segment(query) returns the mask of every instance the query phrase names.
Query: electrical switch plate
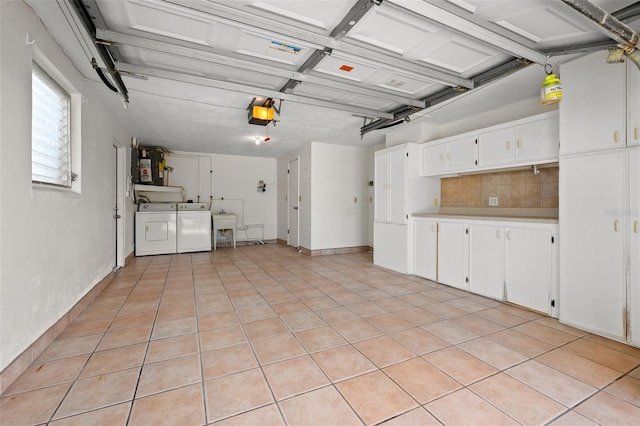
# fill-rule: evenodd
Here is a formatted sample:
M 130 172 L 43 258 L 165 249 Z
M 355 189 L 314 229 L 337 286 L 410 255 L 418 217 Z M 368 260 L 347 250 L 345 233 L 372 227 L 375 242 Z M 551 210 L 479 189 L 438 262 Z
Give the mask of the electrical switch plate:
M 489 197 L 489 206 L 498 206 L 498 197 Z

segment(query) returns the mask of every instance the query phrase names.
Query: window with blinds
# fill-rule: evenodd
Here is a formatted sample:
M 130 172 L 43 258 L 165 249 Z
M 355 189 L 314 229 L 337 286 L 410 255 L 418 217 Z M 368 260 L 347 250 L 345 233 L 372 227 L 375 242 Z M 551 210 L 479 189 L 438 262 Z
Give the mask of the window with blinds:
M 32 73 L 32 182 L 55 185 L 70 188 L 72 184 L 70 124 L 71 110 L 71 96 L 40 67 L 33 62 Z

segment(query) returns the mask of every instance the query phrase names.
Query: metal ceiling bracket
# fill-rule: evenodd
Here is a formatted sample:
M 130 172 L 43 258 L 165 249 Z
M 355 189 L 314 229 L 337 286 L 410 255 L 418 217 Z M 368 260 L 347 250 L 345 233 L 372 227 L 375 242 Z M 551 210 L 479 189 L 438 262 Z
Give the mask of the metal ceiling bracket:
M 366 108 L 356 107 L 335 102 L 303 96 L 285 93 L 253 86 L 243 85 L 187 73 L 165 70 L 156 68 L 125 63 L 120 64 L 123 71 L 151 77 L 187 83 L 191 84 L 249 94 L 253 96 L 257 93 L 262 93 L 266 97 L 270 97 L 275 99 L 288 100 L 297 103 L 322 107 L 380 118 L 393 118 L 393 114 L 373 110 Z
M 356 3 L 340 22 L 329 35 L 337 40 L 342 39 L 369 11 L 374 6 L 379 6 L 382 2 L 382 0 L 358 0 Z
M 72 0 L 71 3 L 75 8 L 80 18 L 85 29 L 90 36 L 102 60 L 107 66 L 116 85 L 120 92 L 125 108 L 129 100 L 128 92 L 115 65 L 115 64 L 110 52 L 104 44 L 98 42 L 96 34 L 96 27 L 93 21 L 93 17 L 89 13 L 85 4 L 80 0 Z M 113 90 L 113 85 L 107 84 L 108 87 Z M 104 81 L 103 76 L 100 78 Z
M 560 0 L 593 22 L 597 24 L 601 31 L 620 44 L 620 47 L 623 51 L 624 55 L 633 61 L 640 70 L 640 65 L 639 54 L 636 52 L 638 43 L 640 40 L 640 35 L 631 28 L 597 5 L 589 0 Z
M 533 63 L 528 60 L 518 59 L 514 59 L 482 73 L 473 79 L 474 84 L 474 88 L 478 88 L 499 78 L 504 77 Z M 364 126 L 360 130 L 361 136 L 369 132 L 386 128 L 403 123 L 399 119 L 407 118 L 411 115 L 424 109 L 417 108 L 403 107 L 392 112 L 393 119 L 384 118 L 380 118 Z M 473 91 L 463 86 L 457 86 L 455 87 L 448 87 L 423 99 L 426 109 L 434 106 L 464 93 Z

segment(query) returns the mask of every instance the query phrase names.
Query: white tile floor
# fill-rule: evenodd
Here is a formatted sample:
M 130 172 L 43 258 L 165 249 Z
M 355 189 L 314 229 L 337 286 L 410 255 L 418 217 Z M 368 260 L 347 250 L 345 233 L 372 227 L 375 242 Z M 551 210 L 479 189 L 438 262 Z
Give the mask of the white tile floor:
M 214 424 L 237 425 L 342 425 L 377 424 L 400 425 L 588 424 L 639 425 L 640 417 L 640 350 L 565 326 L 551 318 L 411 276 L 400 275 L 372 265 L 370 253 L 314 257 L 303 256 L 287 246 L 267 245 L 222 249 L 209 253 L 135 258 L 8 390 L 0 398 L 0 424 L 5 425 L 53 424 L 58 425 L 191 425 Z

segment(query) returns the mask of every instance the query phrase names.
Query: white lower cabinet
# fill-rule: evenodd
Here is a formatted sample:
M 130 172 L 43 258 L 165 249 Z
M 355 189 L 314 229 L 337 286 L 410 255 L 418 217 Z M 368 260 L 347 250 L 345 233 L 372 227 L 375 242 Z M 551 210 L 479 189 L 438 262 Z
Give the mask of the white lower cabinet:
M 437 220 L 421 218 L 417 218 L 413 220 L 413 229 L 412 233 L 413 245 L 413 274 L 435 281 L 437 280 L 438 238 L 437 228 L 438 226 Z
M 557 295 L 558 289 L 558 225 L 524 226 L 511 225 L 505 229 L 505 293 L 507 301 L 519 305 L 557 317 L 558 313 Z
M 504 255 L 505 250 L 504 245 L 504 226 L 476 223 L 469 224 L 469 291 L 485 296 L 500 300 L 504 300 L 504 279 L 505 281 L 504 266 L 505 262 Z
M 413 243 L 413 274 L 494 299 L 506 301 L 556 317 L 558 316 L 558 224 L 551 222 L 540 222 L 476 219 L 470 220 L 415 217 L 411 222 Z
M 437 261 L 438 270 L 437 281 L 443 284 L 449 285 L 460 289 L 467 290 L 467 254 L 468 250 L 467 239 L 467 224 L 464 222 L 452 221 L 438 221 L 438 230 Z
M 407 273 L 407 253 L 408 249 L 407 234 L 407 225 L 391 224 L 374 222 L 374 251 L 373 256 L 374 264 L 389 269 L 402 273 Z

